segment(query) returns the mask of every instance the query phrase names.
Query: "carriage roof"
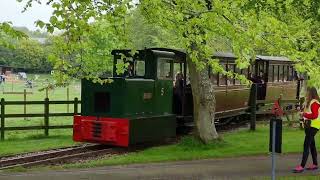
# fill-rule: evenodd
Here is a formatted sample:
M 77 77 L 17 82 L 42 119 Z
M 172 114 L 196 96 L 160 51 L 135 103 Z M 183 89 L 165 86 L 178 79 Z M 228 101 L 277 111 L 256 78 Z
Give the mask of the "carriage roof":
M 290 62 L 290 59 L 286 58 L 288 57 L 276 56 L 271 56 L 257 55 L 256 58 L 256 60 L 271 61 L 279 61 Z M 229 52 L 216 52 L 214 55 L 214 57 L 219 58 L 225 58 L 236 59 L 236 57 L 233 53 Z

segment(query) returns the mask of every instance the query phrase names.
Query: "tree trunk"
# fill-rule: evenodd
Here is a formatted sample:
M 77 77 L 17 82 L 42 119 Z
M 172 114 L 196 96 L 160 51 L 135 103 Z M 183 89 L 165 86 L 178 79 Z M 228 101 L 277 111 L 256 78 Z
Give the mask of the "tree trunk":
M 188 65 L 190 76 L 191 85 L 193 94 L 194 114 L 194 121 L 196 125 L 196 133 L 205 144 L 219 137 L 215 127 L 214 121 L 215 115 L 215 109 L 216 103 L 214 91 L 214 87 L 209 78 L 208 70 L 209 69 L 205 68 L 201 71 L 197 70 L 196 65 L 189 58 Z

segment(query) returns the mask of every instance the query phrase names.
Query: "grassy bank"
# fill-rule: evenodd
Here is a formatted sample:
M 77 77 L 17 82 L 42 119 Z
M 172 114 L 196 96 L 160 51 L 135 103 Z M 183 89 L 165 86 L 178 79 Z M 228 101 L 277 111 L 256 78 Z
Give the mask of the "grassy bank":
M 206 145 L 204 145 L 192 137 L 185 137 L 177 144 L 159 147 L 155 147 L 144 150 L 140 152 L 132 153 L 125 155 L 114 156 L 111 158 L 100 159 L 79 164 L 64 165 L 63 168 L 73 168 L 92 167 L 108 165 L 129 164 L 136 163 L 159 162 L 186 160 L 231 157 L 264 154 L 268 153 L 269 130 L 268 126 L 260 125 L 255 132 L 253 132 L 246 130 L 240 130 L 239 132 L 235 132 L 223 134 L 223 140 Z M 302 130 L 295 128 L 289 128 L 285 127 L 283 134 L 283 153 L 288 153 L 301 152 L 304 138 L 304 133 Z M 320 148 L 319 143 L 317 143 L 319 149 Z
M 10 138 L 4 141 L 0 141 L 0 156 L 11 155 L 22 153 L 32 152 L 37 151 L 63 147 L 75 145 L 77 144 L 72 140 L 72 130 L 51 130 L 50 133 L 51 134 L 48 138 L 43 135 L 43 131 L 28 131 L 26 135 L 25 133 L 27 132 L 21 131 L 17 132 L 10 136 Z

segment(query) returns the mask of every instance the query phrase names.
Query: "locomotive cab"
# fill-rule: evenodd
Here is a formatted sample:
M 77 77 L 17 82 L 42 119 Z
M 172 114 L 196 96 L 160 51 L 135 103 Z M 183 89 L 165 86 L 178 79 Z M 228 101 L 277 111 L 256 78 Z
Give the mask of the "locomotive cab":
M 141 50 L 132 55 L 130 50 L 115 50 L 112 52 L 114 59 L 113 77 L 109 77 L 114 81 L 108 84 L 103 84 L 95 83 L 89 80 L 82 80 L 81 101 L 81 114 L 74 117 L 74 130 L 73 137 L 74 141 L 99 143 L 125 147 L 139 143 L 159 141 L 176 135 L 176 115 L 173 113 L 172 108 L 174 65 L 175 62 L 183 61 L 185 57 L 184 53 L 169 49 L 154 48 Z M 118 73 L 116 68 L 124 65 L 129 62 L 129 66 L 124 73 Z

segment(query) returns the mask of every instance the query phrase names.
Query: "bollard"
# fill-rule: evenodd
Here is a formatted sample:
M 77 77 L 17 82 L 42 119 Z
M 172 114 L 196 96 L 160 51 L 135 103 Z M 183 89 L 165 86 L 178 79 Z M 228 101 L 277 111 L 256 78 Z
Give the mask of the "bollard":
M 270 121 L 270 127 L 269 146 L 269 152 L 272 152 L 272 180 L 276 180 L 276 175 L 275 171 L 276 167 L 276 153 L 281 153 L 282 149 L 281 147 L 282 143 L 282 120 L 275 117 L 273 117 Z

